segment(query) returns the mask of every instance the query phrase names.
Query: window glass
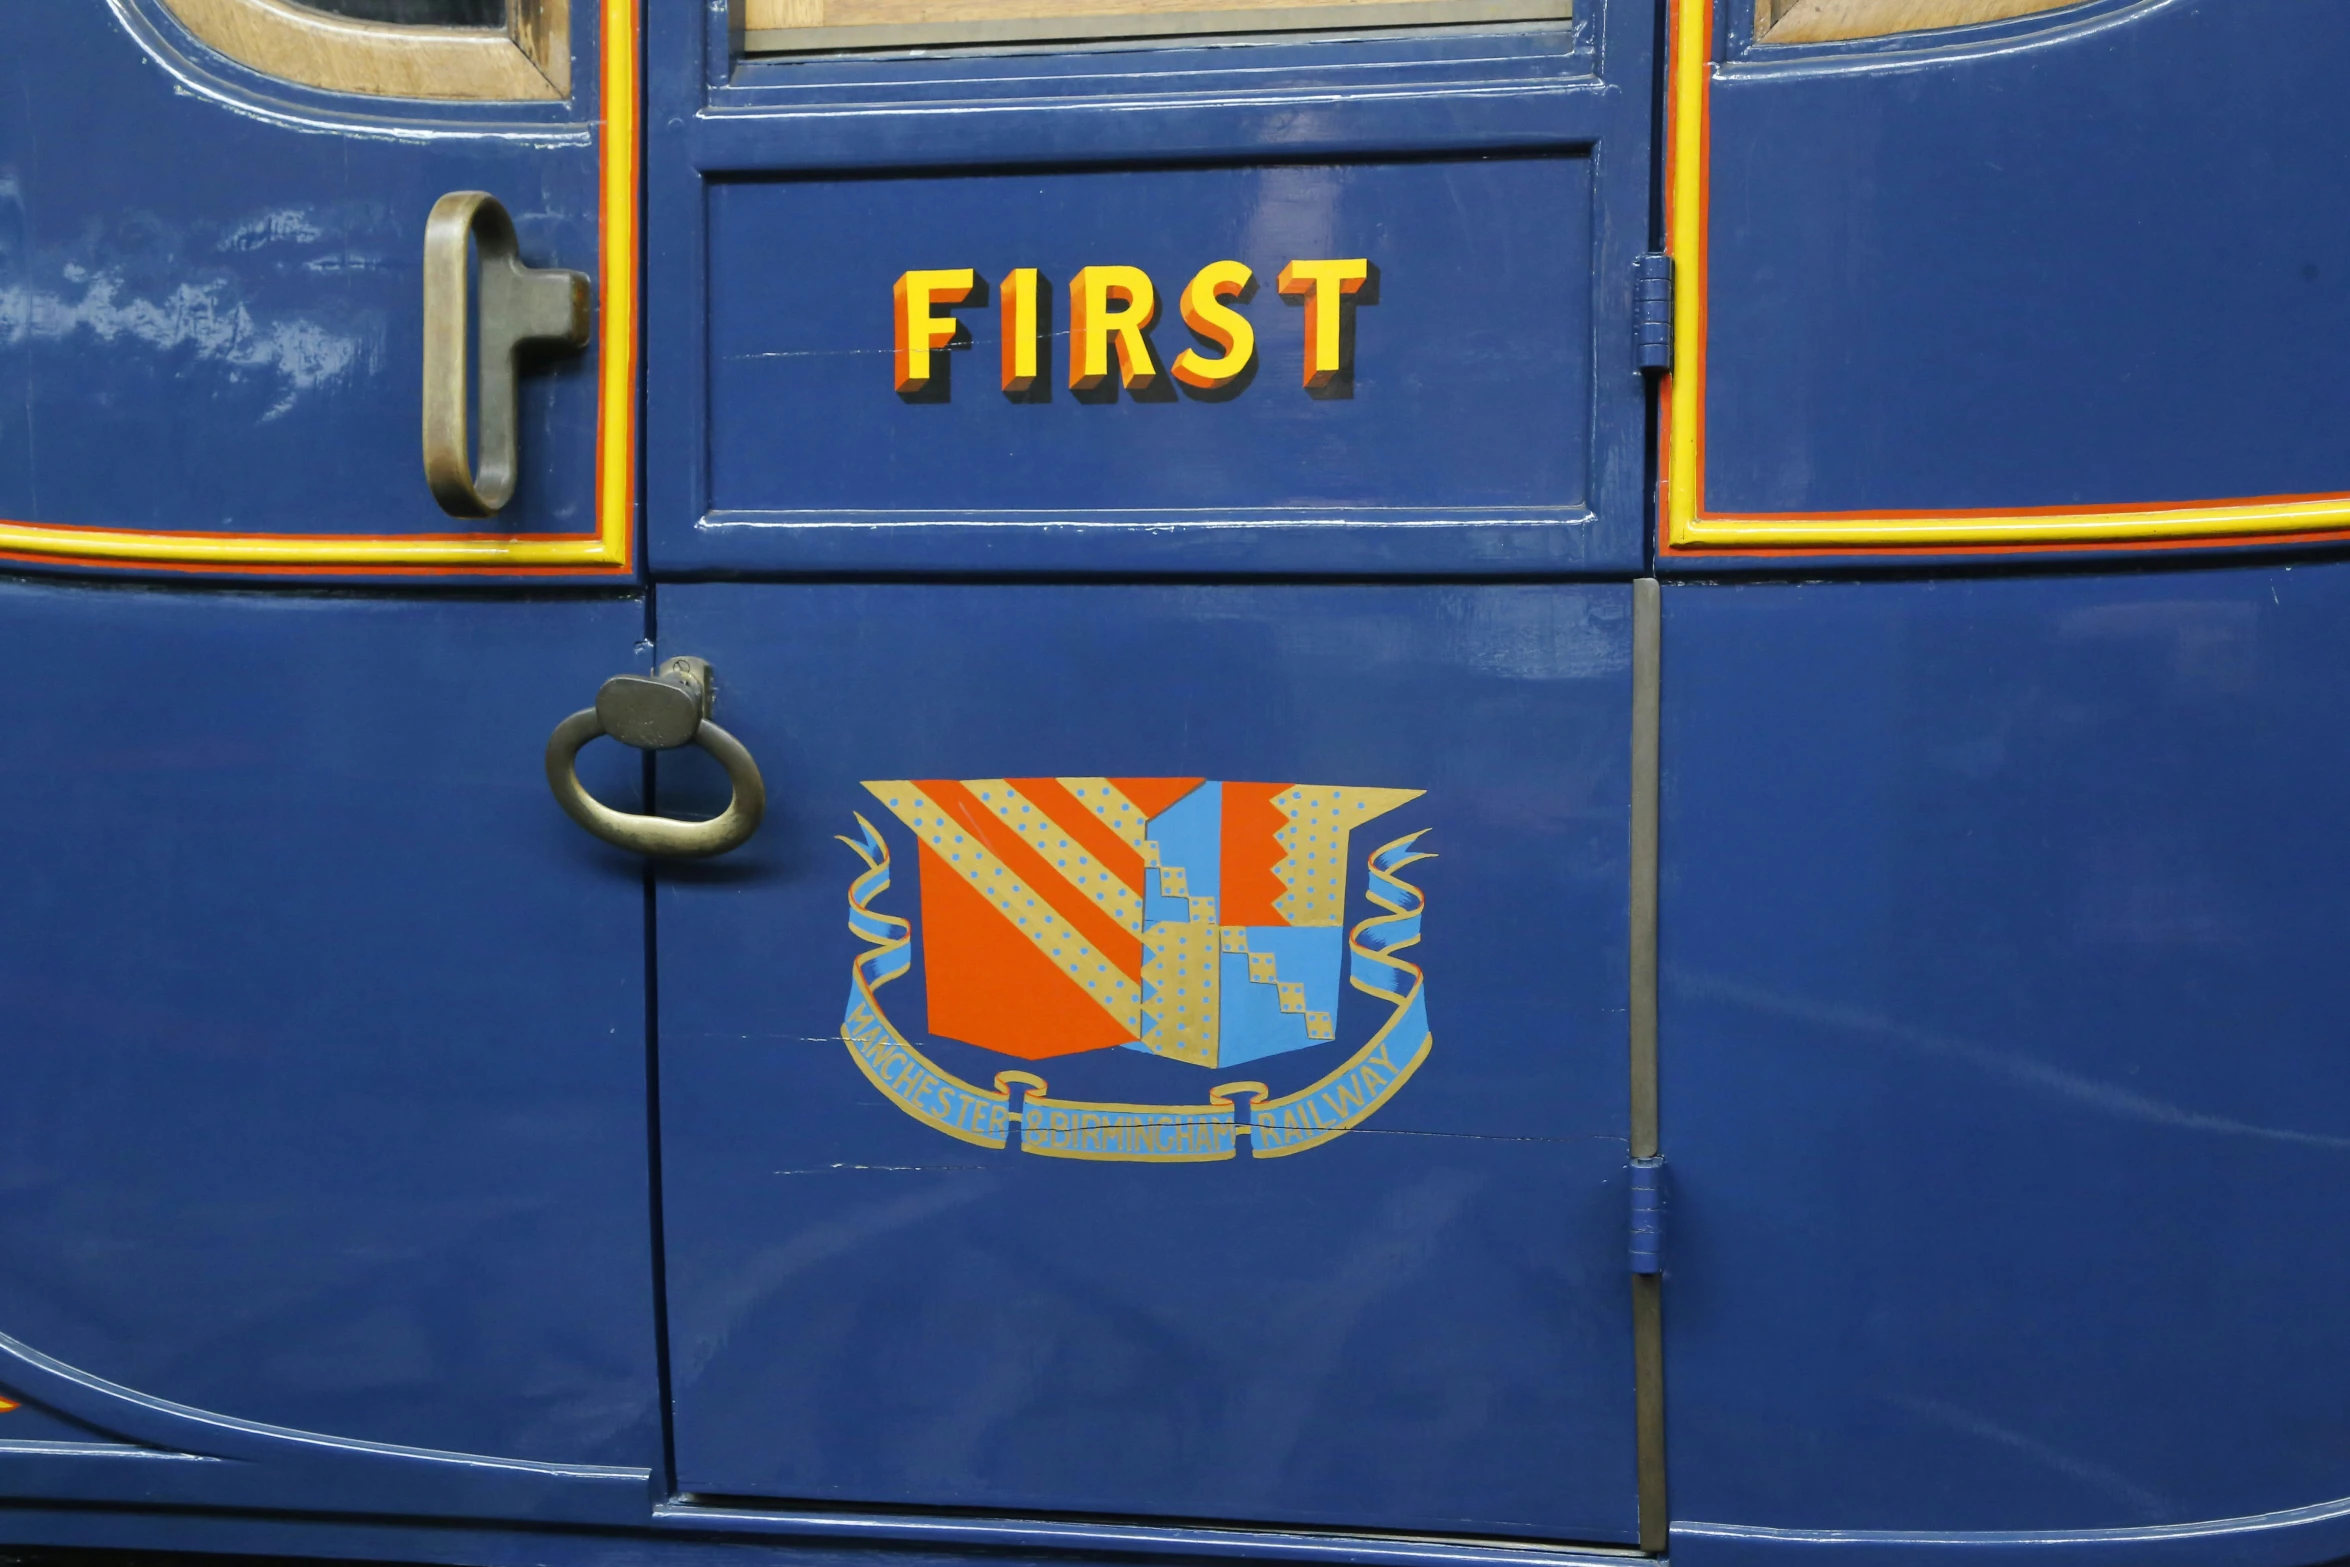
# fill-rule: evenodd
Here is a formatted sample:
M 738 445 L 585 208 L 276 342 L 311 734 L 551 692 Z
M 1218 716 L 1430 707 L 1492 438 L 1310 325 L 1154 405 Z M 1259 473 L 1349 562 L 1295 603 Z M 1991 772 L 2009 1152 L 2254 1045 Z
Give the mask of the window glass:
M 1896 33 L 1971 25 L 2062 8 L 2081 0 L 1756 0 L 1755 35 L 1758 42 L 1777 44 L 1819 42 L 1888 35 Z
M 570 91 L 570 0 L 160 0 L 186 29 L 205 45 L 257 71 L 323 90 L 394 98 L 529 101 L 566 98 Z

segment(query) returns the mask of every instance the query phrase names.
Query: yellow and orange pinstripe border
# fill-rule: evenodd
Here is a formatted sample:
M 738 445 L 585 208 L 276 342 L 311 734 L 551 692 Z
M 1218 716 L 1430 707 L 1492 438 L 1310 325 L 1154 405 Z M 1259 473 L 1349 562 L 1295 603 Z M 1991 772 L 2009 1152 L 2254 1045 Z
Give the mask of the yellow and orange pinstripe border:
M 2350 494 L 2300 495 L 2086 508 L 2055 507 L 1996 510 L 1729 514 L 1705 507 L 1705 403 L 1712 61 L 1716 0 L 1673 0 L 1668 32 L 1672 59 L 1668 118 L 1667 233 L 1677 273 L 1674 367 L 1663 388 L 1661 554 L 1803 554 L 1888 550 L 1940 553 L 2030 550 L 2171 548 L 2184 544 L 2227 545 L 2350 537 Z
M 638 43 L 633 0 L 598 0 L 601 17 L 600 253 L 599 408 L 596 448 L 596 528 L 593 533 L 521 535 L 454 533 L 394 535 L 325 535 L 164 532 L 0 521 L 0 559 L 155 568 L 233 574 L 565 575 L 625 573 L 630 570 L 636 454 L 635 405 L 637 342 Z

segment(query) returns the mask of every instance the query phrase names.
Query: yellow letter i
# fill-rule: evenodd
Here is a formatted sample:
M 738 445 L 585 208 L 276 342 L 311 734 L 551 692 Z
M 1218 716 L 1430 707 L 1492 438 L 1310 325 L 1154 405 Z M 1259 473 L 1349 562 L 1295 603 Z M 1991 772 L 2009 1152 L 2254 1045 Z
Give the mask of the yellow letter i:
M 1037 268 L 1015 268 L 1004 277 L 1000 288 L 1002 388 L 1008 393 L 1024 393 L 1036 385 L 1039 378 L 1039 349 L 1038 314 L 1039 276 Z

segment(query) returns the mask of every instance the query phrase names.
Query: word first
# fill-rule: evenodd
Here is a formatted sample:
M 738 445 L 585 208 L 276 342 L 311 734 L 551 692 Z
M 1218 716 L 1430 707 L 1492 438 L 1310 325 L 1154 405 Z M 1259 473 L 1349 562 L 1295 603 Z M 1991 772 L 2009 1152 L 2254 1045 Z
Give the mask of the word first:
M 1158 291 L 1147 271 L 1130 265 L 1092 265 L 1069 279 L 1067 381 L 1072 390 L 1089 391 L 1116 383 L 1130 391 L 1148 390 L 1162 373 L 1146 334 L 1158 318 Z M 1230 387 L 1249 369 L 1258 351 L 1255 327 L 1237 308 L 1254 292 L 1252 269 L 1237 261 L 1219 259 L 1199 269 L 1179 292 L 1178 313 L 1199 344 L 1176 353 L 1165 373 L 1198 392 Z M 894 283 L 893 381 L 900 394 L 924 391 L 944 371 L 938 357 L 954 342 L 963 323 L 948 310 L 985 302 L 976 268 L 908 269 Z M 1352 339 L 1347 311 L 1372 274 L 1368 258 L 1292 260 L 1277 274 L 1277 291 L 1304 304 L 1302 386 L 1314 392 L 1340 383 L 1351 374 Z M 1001 387 L 1008 394 L 1026 394 L 1046 377 L 1047 341 L 1041 307 L 1044 284 L 1038 268 L 1010 270 L 995 288 L 1001 326 Z

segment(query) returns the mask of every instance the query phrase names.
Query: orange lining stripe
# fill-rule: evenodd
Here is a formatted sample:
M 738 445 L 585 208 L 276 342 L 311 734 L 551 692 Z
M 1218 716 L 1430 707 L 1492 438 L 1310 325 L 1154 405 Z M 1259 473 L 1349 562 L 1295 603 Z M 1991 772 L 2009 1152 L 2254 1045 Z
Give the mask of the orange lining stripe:
M 533 534 L 452 533 L 368 535 L 156 531 L 0 520 L 0 560 L 162 569 L 243 575 L 624 575 L 631 572 L 636 474 L 637 278 L 637 201 L 641 146 L 638 105 L 639 65 L 634 0 L 587 0 L 602 7 L 601 133 L 598 148 L 600 294 L 602 313 L 597 339 L 599 390 L 595 482 L 597 526 L 593 533 Z
M 1123 928 L 1059 874 L 1039 853 L 1002 823 L 960 782 L 949 780 L 915 780 L 916 785 L 1046 903 L 1128 978 L 1140 982 L 1142 957 L 1141 938 Z

